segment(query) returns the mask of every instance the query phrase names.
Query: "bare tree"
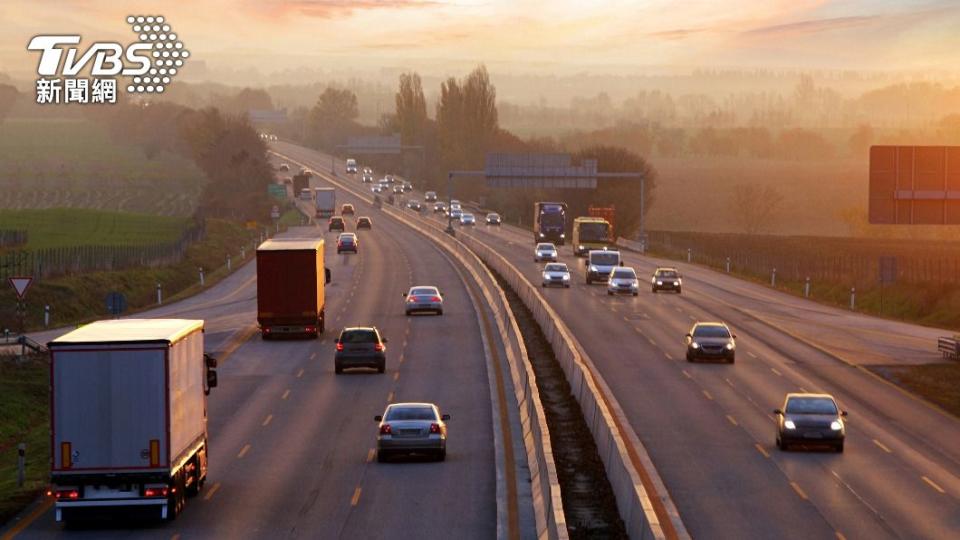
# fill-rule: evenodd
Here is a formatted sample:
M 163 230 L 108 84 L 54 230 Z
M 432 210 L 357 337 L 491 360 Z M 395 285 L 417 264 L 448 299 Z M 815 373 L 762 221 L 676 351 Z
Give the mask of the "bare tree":
M 732 208 L 734 212 L 734 220 L 742 231 L 748 234 L 758 234 L 762 232 L 769 232 L 769 228 L 778 221 L 780 208 L 784 198 L 774 186 L 761 186 L 757 184 L 738 184 L 734 186 L 731 198 Z

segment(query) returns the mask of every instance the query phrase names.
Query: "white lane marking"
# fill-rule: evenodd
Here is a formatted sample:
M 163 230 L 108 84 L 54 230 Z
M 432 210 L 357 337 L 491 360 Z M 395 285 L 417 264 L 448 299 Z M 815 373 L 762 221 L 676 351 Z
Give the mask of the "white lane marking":
M 758 357 L 753 352 L 749 351 L 747 351 L 747 355 L 751 357 L 752 358 L 756 359 Z
M 800 497 L 804 500 L 808 500 L 808 497 L 801 487 L 795 482 L 791 481 L 790 484 L 791 486 Z
M 286 400 L 289 396 L 291 392 L 290 389 L 286 389 L 281 398 L 282 400 Z
M 882 443 L 877 440 L 878 439 L 873 439 L 873 443 L 887 453 L 892 453 L 892 450 Z
M 923 481 L 927 483 L 930 486 L 941 494 L 945 494 L 946 492 L 945 490 L 932 480 L 926 476 L 922 476 Z
M 771 371 L 775 374 L 779 376 L 782 376 L 782 373 L 775 368 L 771 367 L 770 366 Z
M 244 457 L 247 453 L 250 450 L 251 446 L 250 444 L 246 444 L 237 455 L 237 458 L 240 459 Z
M 272 414 L 268 414 L 264 421 L 262 422 L 262 426 L 266 426 L 269 425 L 273 418 L 273 416 Z

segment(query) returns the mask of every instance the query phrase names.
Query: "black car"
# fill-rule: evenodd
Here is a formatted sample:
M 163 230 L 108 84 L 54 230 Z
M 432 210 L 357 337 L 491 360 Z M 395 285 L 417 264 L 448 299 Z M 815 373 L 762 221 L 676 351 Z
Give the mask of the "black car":
M 393 191 L 394 194 L 403 194 L 404 192 L 404 190 L 402 186 L 398 185 L 399 186 L 394 186 Z
M 679 272 L 674 268 L 662 267 L 656 269 L 651 279 L 652 291 L 655 293 L 662 290 L 674 291 L 679 294 L 682 292 L 682 280 Z
M 336 230 L 343 231 L 345 230 L 345 224 L 344 219 L 340 216 L 333 216 L 329 218 L 328 225 L 328 231 L 332 231 Z
M 372 222 L 370 218 L 365 216 L 357 217 L 356 229 L 372 229 Z
M 776 444 L 779 449 L 787 450 L 794 445 L 831 447 L 837 452 L 843 453 L 845 437 L 845 419 L 847 412 L 840 410 L 834 398 L 828 394 L 800 393 L 791 393 L 786 396 L 783 408 L 772 411 L 777 417 L 777 427 Z
M 420 202 L 417 200 L 411 200 L 407 202 L 407 207 L 412 210 L 419 212 L 422 210 L 422 206 Z
M 335 374 L 341 374 L 344 369 L 357 368 L 369 368 L 376 369 L 378 373 L 384 373 L 386 361 L 386 344 L 388 340 L 382 337 L 376 327 L 353 327 L 344 329 L 336 340 L 335 367 Z
M 496 213 L 488 213 L 486 216 L 486 225 L 498 226 L 502 224 L 502 219 L 500 215 Z
M 349 252 L 358 253 L 358 240 L 355 233 L 340 233 L 337 243 L 337 252 L 338 254 L 349 251 Z
M 413 187 L 411 183 L 407 182 L 404 182 L 401 187 L 402 187 L 403 192 L 409 192 L 413 191 Z
M 736 335 L 731 332 L 727 325 L 721 322 L 697 322 L 686 335 L 686 359 L 690 362 L 701 359 L 716 359 L 723 360 L 731 364 L 735 362 L 735 341 Z

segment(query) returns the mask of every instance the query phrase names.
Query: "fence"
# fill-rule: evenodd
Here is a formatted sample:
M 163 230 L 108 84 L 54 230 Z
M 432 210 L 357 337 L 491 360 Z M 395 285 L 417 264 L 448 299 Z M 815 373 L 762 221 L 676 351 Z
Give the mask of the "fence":
M 808 277 L 815 281 L 848 284 L 871 284 L 879 282 L 880 256 L 896 257 L 896 278 L 897 282 L 951 284 L 960 284 L 960 245 L 914 241 L 896 241 L 865 239 L 811 237 L 806 238 L 653 231 L 648 233 L 648 249 L 655 253 L 682 260 L 690 256 L 691 261 L 725 270 L 729 259 L 730 271 L 764 277 L 769 277 L 775 268 L 778 279 L 802 281 Z
M 10 247 L 14 247 L 26 244 L 28 239 L 28 232 L 25 230 L 0 230 L 0 248 Z
M 201 221 L 183 232 L 178 240 L 174 242 L 139 246 L 84 245 L 42 249 L 29 251 L 13 251 L 0 255 L 0 282 L 12 276 L 31 276 L 36 280 L 81 272 L 118 270 L 135 267 L 157 267 L 179 263 L 184 257 L 189 246 L 205 237 L 205 224 Z

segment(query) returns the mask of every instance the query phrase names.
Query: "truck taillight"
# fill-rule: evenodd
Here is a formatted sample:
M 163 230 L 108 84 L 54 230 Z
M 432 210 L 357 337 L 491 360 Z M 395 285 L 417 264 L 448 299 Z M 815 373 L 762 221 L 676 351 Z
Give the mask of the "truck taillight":
M 382 344 L 378 343 L 374 346 L 375 351 L 380 352 L 381 352 L 384 350 L 384 346 Z
M 62 442 L 60 450 L 61 450 L 61 467 L 65 469 L 71 468 L 72 464 L 72 457 L 71 442 Z
M 167 497 L 169 492 L 169 488 L 165 487 L 160 487 L 158 488 L 146 488 L 144 491 L 144 497 Z
M 72 488 L 68 488 L 66 489 L 57 489 L 48 491 L 48 495 L 53 496 L 56 500 L 69 499 L 79 499 L 79 490 Z
M 149 441 L 150 465 L 152 467 L 156 467 L 160 465 L 160 447 L 159 440 L 154 439 Z
M 440 434 L 441 430 L 439 424 L 435 423 L 431 423 L 430 425 L 429 432 L 432 434 Z
M 310 326 L 306 326 L 305 330 L 307 334 L 308 333 L 312 333 L 316 332 L 316 327 Z

